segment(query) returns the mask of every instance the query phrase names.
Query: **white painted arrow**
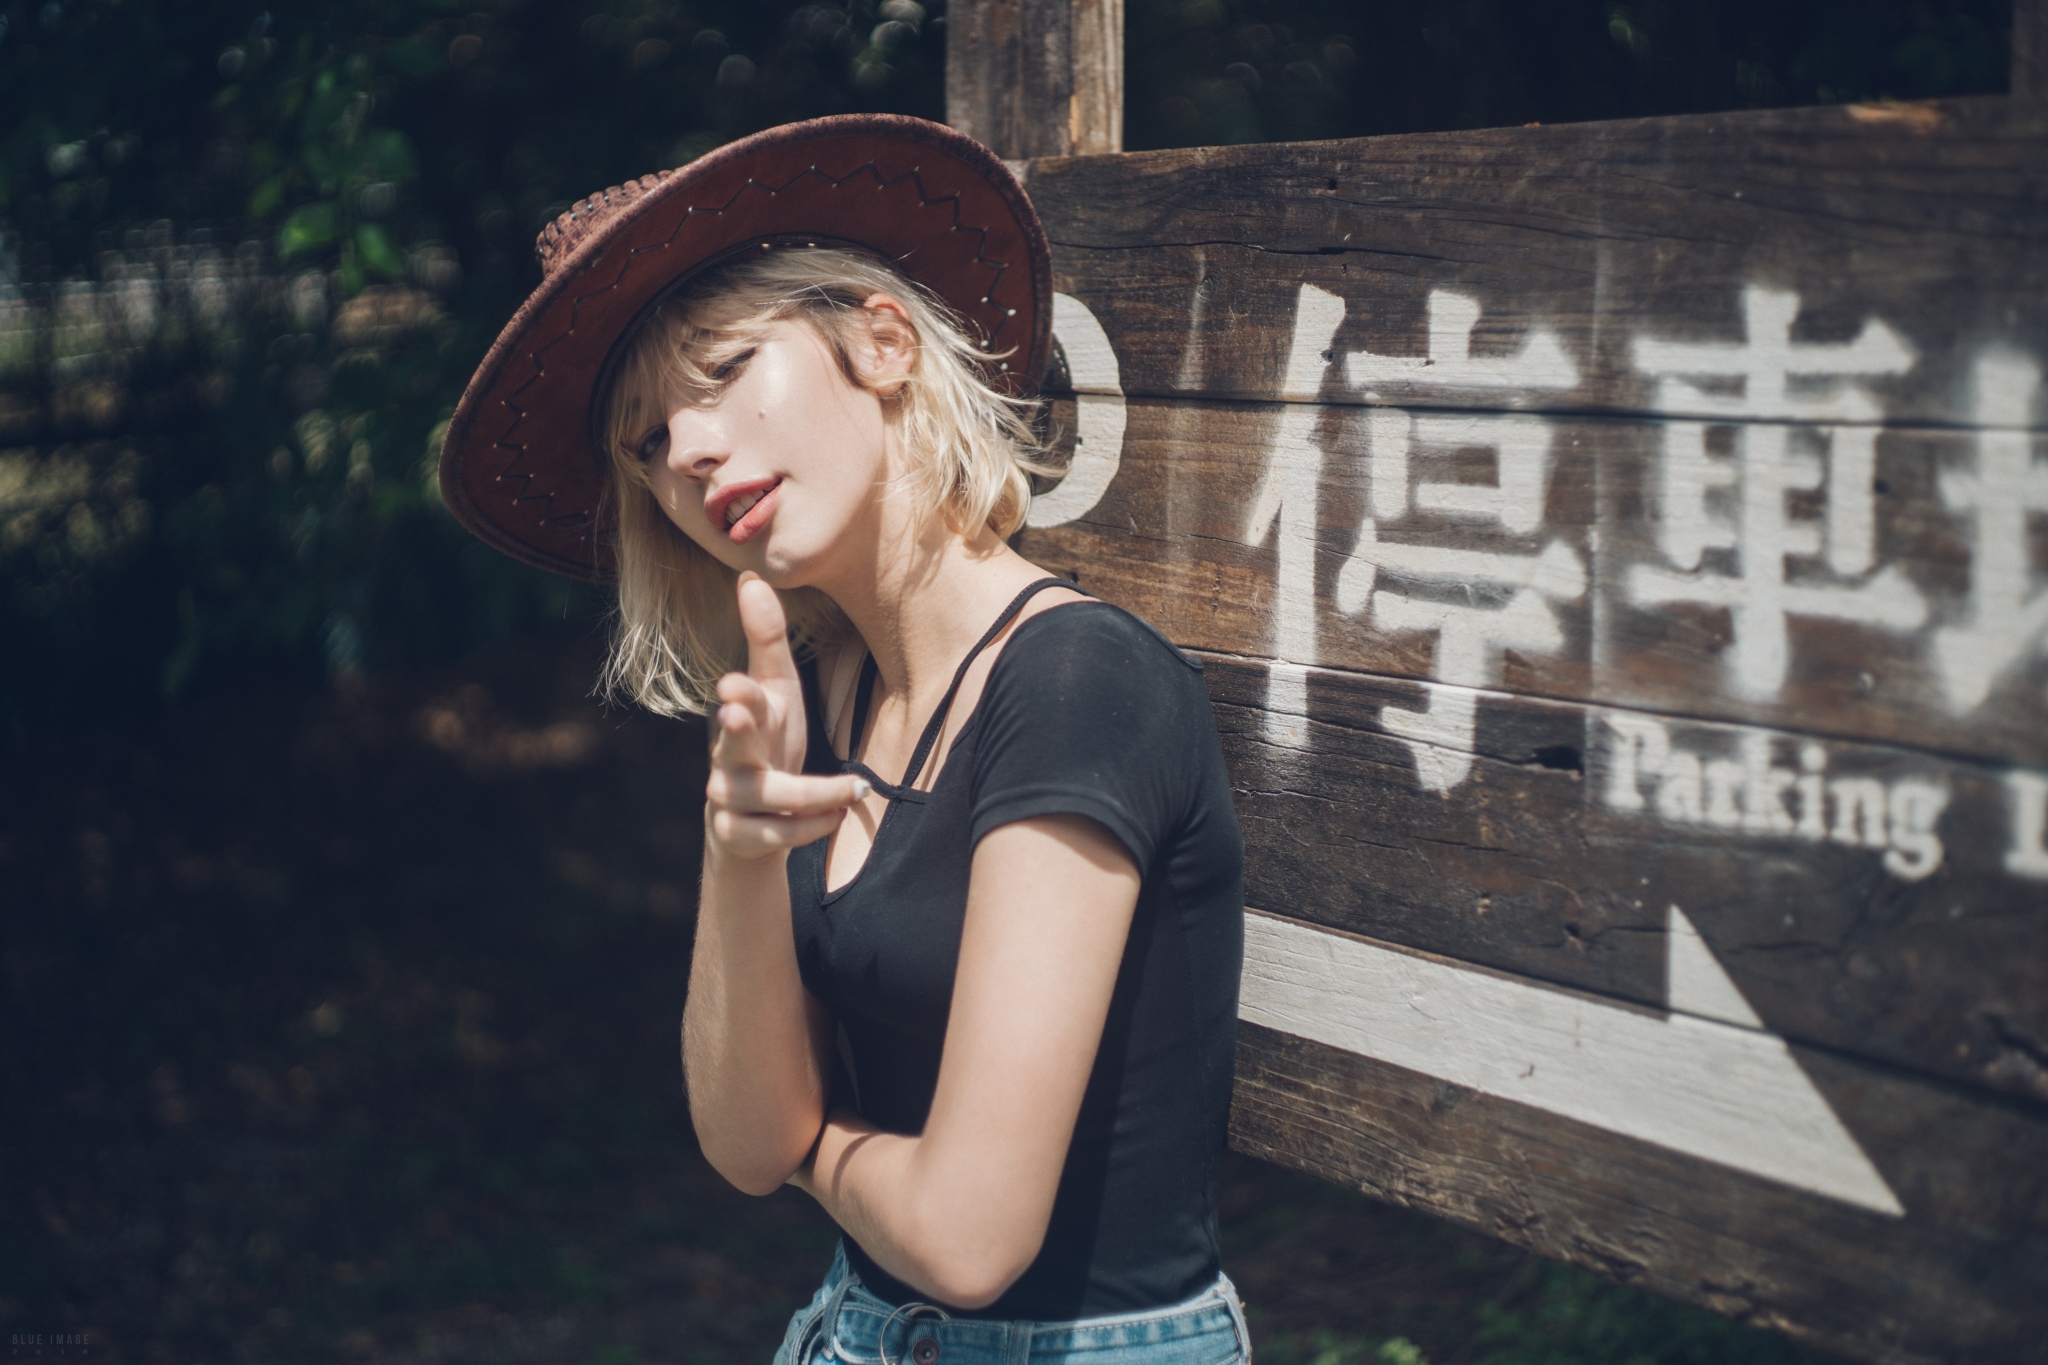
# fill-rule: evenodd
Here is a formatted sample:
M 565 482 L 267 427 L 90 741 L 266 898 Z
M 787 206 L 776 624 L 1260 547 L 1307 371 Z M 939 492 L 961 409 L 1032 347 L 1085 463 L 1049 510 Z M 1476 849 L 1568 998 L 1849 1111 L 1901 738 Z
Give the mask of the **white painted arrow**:
M 1884 1214 L 1903 1217 L 1904 1208 L 1780 1039 L 1763 1028 L 1685 915 L 1674 904 L 1668 915 L 1669 1014 L 1618 1005 L 1254 911 L 1248 912 L 1240 1016 L 1250 1022 L 1398 1066 Z

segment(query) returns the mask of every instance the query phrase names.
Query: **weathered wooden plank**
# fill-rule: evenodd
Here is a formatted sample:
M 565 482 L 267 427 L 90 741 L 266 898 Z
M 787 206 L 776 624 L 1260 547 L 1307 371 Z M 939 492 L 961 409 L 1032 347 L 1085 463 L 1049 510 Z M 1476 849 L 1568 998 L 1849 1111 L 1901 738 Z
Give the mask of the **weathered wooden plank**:
M 1125 392 L 1628 413 L 1742 410 L 1753 416 L 1840 416 L 1842 402 L 1893 422 L 1979 423 L 1977 362 L 1999 349 L 2048 355 L 2048 106 L 1987 97 L 1918 105 L 1804 109 L 1254 147 L 1199 149 L 1032 163 L 1027 184 L 1054 241 L 1056 288 L 1083 301 L 1101 321 L 1120 358 Z M 1307 284 L 1342 300 L 1341 323 L 1318 342 L 1338 361 L 1287 373 L 1298 291 Z M 1752 373 L 1747 391 L 1734 375 L 1690 386 L 1668 343 L 1728 347 L 1718 361 Z M 1472 355 L 1524 363 L 1460 368 L 1468 341 Z M 1435 366 L 1418 364 L 1431 354 L 1431 296 L 1437 296 Z M 1804 351 L 1864 339 L 1860 351 Z M 1805 373 L 1781 393 L 1769 377 Z M 2038 402 L 2025 422 L 2048 422 Z
M 1129 399 L 1115 472 L 1100 500 L 1069 522 L 1026 531 L 1025 552 L 1134 608 L 1187 647 L 1852 738 L 2048 767 L 2048 448 L 2048 441 L 2017 432 L 1779 423 L 1702 424 L 1590 417 Z
M 2048 955 L 2039 951 L 2048 869 L 2014 871 L 2010 862 L 2048 833 L 2048 814 L 1997 768 L 1902 750 L 1494 694 L 1481 695 L 1470 748 L 1436 753 L 1470 762 L 1468 777 L 1448 796 L 1418 786 L 1416 747 L 1388 727 L 1432 700 L 1416 683 L 1333 671 L 1309 675 L 1305 724 L 1271 725 L 1264 667 L 1211 654 L 1207 671 L 1247 843 L 1246 880 L 1253 903 L 1292 918 L 1661 1009 L 1672 1001 L 1667 928 L 1676 905 L 1764 1028 L 1794 1041 L 2048 1104 Z
M 956 0 L 947 10 L 947 122 L 1008 159 L 1120 152 L 1122 147 L 1123 63 L 1123 2 L 1119 0 Z
M 1820 1052 L 1795 1050 L 1797 1064 L 1899 1193 L 1905 1215 L 1894 1217 L 1765 1180 L 1433 1077 L 1253 1024 L 1241 1024 L 1231 1142 L 1242 1151 L 1458 1221 L 1522 1246 L 1833 1349 L 1886 1362 L 2048 1361 L 2048 1183 L 2048 1125 L 2038 1111 L 2002 1104 Z

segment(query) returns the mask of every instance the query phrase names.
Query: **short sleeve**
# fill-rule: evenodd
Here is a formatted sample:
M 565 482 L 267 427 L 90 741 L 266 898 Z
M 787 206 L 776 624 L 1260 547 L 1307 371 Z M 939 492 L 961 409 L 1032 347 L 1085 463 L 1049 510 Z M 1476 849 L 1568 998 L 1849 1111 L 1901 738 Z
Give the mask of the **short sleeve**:
M 1213 723 L 1198 665 L 1140 620 L 1108 604 L 1089 602 L 1054 607 L 1023 622 L 997 660 L 980 701 L 970 825 L 974 842 L 1001 825 L 1045 815 L 1070 814 L 1091 817 L 1111 831 L 1144 873 L 1170 840 L 1196 798 L 1200 758 Z

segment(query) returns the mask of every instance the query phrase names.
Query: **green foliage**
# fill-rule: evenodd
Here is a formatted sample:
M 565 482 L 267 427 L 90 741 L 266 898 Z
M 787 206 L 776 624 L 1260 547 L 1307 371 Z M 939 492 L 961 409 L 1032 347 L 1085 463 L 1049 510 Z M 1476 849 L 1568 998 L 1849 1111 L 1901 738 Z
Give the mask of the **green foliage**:
M 339 215 L 333 202 L 322 201 L 306 205 L 293 213 L 284 223 L 279 233 L 279 250 L 282 258 L 289 260 L 328 245 L 339 235 Z M 278 187 L 274 180 L 257 193 L 257 200 L 276 198 L 268 192 Z
M 383 276 L 393 278 L 403 277 L 406 272 L 405 264 L 387 232 L 374 222 L 357 225 L 353 235 L 354 257 L 363 265 Z
M 257 671 L 288 676 L 427 664 L 566 617 L 588 624 L 604 609 L 601 594 L 515 566 L 462 534 L 440 507 L 431 472 L 440 434 L 470 372 L 538 276 L 526 244 L 572 200 L 777 122 L 858 108 L 939 115 L 943 28 L 914 0 L 852 0 L 844 5 L 738 0 L 391 0 L 372 6 L 329 0 L 262 13 L 212 0 L 174 7 L 74 0 L 0 6 L 0 628 L 15 644 L 0 675 L 0 731 L 68 706 L 140 708 Z
M 430 76 L 436 68 L 428 45 L 413 37 L 389 43 L 368 32 L 314 54 L 318 43 L 309 35 L 300 39 L 298 61 L 279 60 L 267 18 L 259 21 L 246 43 L 224 49 L 218 68 L 233 80 L 215 98 L 215 108 L 268 135 L 251 139 L 250 164 L 269 171 L 249 197 L 249 218 L 260 222 L 285 203 L 311 198 L 285 220 L 279 232 L 278 255 L 287 260 L 336 247 L 342 292 L 353 296 L 371 275 L 390 279 L 404 276 L 405 266 L 387 231 L 371 220 L 393 211 L 399 190 L 419 179 L 419 165 L 412 139 L 402 130 L 372 124 L 379 89 Z

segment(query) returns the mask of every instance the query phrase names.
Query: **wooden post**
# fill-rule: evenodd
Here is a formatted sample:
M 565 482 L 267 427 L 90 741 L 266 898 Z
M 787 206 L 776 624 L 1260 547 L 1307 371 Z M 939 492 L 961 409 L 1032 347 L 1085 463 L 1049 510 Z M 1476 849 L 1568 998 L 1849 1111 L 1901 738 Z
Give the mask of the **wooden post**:
M 979 140 L 1005 159 L 1111 153 L 1122 150 L 1123 0 L 953 0 L 947 15 L 947 120 L 954 127 Z
M 2012 36 L 2011 94 L 2016 98 L 2033 99 L 2048 99 L 2048 0 L 2015 0 Z

